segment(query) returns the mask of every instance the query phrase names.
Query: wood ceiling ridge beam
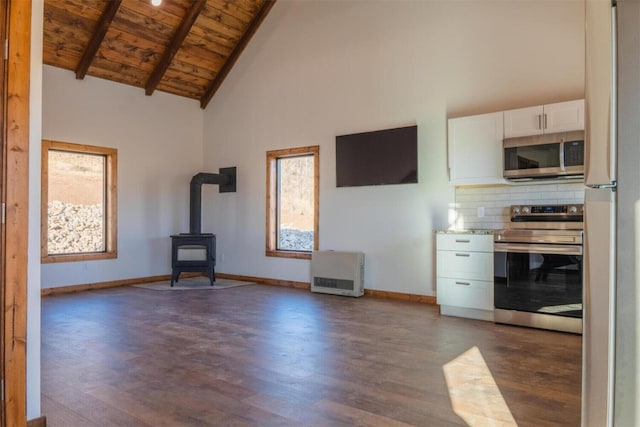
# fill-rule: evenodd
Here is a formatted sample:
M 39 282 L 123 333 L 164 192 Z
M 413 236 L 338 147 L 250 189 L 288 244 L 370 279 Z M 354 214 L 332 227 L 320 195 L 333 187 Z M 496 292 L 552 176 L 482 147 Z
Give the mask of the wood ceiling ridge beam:
M 165 50 L 163 55 L 151 74 L 145 88 L 145 94 L 150 97 L 163 77 L 173 58 L 181 46 L 193 25 L 206 4 L 206 0 L 196 0 L 191 7 L 180 24 L 170 43 Z
M 249 25 L 246 31 L 223 66 L 214 79 L 207 88 L 200 101 L 201 108 L 205 109 L 208 104 L 225 79 L 239 57 L 259 27 L 262 22 L 276 2 L 276 0 L 265 0 L 261 7 Z
M 108 2 L 96 26 L 96 28 L 91 37 L 76 68 L 76 79 L 83 79 L 86 75 L 87 71 L 93 60 L 107 32 L 109 27 L 115 16 L 121 4 L 122 0 L 113 0 Z

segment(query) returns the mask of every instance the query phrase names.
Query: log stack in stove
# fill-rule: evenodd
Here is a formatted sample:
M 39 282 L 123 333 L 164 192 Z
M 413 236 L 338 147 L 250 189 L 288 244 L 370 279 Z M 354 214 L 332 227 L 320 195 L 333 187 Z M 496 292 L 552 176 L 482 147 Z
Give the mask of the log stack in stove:
M 214 184 L 219 185 L 219 192 L 236 192 L 236 167 L 220 168 L 218 174 L 206 173 L 199 173 L 193 176 L 190 185 L 190 232 L 171 236 L 172 244 L 172 265 L 171 286 L 178 281 L 181 272 L 197 272 L 206 273 L 212 287 L 215 281 L 216 237 L 213 233 L 201 233 L 201 222 L 202 210 L 201 196 L 202 184 Z

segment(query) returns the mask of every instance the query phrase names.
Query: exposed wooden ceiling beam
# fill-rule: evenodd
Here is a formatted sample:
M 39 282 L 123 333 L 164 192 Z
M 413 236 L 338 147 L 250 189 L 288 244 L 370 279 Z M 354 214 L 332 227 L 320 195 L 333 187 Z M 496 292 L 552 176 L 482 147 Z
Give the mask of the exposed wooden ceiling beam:
M 200 100 L 201 108 L 205 109 L 211 99 L 219 88 L 230 71 L 258 28 L 277 0 L 265 0 L 260 9 L 255 16 L 244 34 L 237 44 L 229 57 L 212 82 L 211 82 Z
M 77 79 L 83 79 L 87 73 L 88 69 L 92 62 L 105 36 L 108 29 L 118 10 L 122 0 L 112 0 L 106 2 L 107 4 L 96 26 L 96 28 L 75 70 Z
M 145 88 L 145 92 L 148 96 L 152 94 L 161 80 L 175 55 L 179 49 L 206 3 L 206 0 L 196 0 L 181 22 L 179 27 L 176 31 L 170 43 L 165 50 L 163 55 L 151 74 Z

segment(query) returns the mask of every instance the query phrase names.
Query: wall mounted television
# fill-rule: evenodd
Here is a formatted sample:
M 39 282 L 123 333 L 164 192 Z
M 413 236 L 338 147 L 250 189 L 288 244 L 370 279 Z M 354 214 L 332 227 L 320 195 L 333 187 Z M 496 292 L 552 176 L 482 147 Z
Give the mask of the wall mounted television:
M 418 183 L 417 125 L 412 126 L 361 133 L 336 136 L 336 187 L 368 186 L 380 185 Z

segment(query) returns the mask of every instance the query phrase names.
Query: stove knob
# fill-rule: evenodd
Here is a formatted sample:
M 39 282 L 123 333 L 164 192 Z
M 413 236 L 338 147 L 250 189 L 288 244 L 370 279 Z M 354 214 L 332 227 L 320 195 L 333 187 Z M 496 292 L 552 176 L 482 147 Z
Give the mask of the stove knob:
M 576 206 L 571 206 L 570 205 L 569 212 L 573 214 L 577 213 L 578 210 Z
M 522 210 L 524 214 L 528 214 L 530 211 L 529 207 L 526 206 L 522 208 Z
M 520 208 L 518 207 L 514 207 L 513 209 L 513 213 L 515 214 L 519 214 L 520 212 Z

